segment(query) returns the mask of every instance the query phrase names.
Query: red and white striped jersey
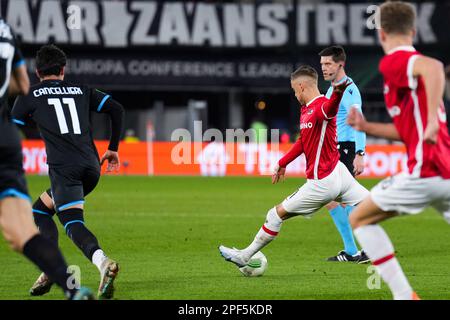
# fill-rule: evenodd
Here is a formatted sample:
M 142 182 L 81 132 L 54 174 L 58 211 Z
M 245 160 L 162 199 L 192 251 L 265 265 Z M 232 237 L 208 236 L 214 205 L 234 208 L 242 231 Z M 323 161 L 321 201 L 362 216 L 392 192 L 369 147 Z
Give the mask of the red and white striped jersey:
M 427 177 L 440 176 L 446 179 L 450 177 L 450 138 L 446 122 L 445 108 L 442 102 L 439 108 L 439 121 L 440 127 L 438 135 L 438 141 L 436 145 L 424 143 L 424 133 L 427 123 L 427 98 L 423 78 L 413 76 L 414 61 L 421 55 L 411 46 L 402 46 L 394 49 L 382 58 L 379 65 L 379 69 L 384 78 L 384 96 L 387 109 L 402 140 L 406 146 L 408 158 L 408 169 L 410 174 L 416 177 Z
M 280 167 L 285 167 L 304 151 L 306 160 L 306 174 L 308 179 L 322 179 L 328 176 L 335 168 L 339 160 L 339 153 L 337 147 L 336 115 L 338 111 L 339 105 L 342 95 L 333 93 L 329 100 L 322 95 L 318 96 L 308 103 L 301 107 L 300 128 L 300 137 L 293 147 L 279 162 Z

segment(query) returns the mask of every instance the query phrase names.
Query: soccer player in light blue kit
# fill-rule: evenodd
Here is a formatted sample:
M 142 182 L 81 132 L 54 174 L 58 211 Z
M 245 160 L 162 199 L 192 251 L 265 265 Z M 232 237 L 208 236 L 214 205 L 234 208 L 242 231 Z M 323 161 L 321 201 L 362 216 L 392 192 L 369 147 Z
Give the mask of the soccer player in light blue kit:
M 338 147 L 340 154 L 340 160 L 349 170 L 351 174 L 355 176 L 361 174 L 364 169 L 364 161 L 366 137 L 364 132 L 356 131 L 346 123 L 347 115 L 351 108 L 356 108 L 362 113 L 362 103 L 360 93 L 356 85 L 351 78 L 346 75 L 344 68 L 346 57 L 344 49 L 340 46 L 332 46 L 322 50 L 319 54 L 324 79 L 334 85 L 350 80 L 353 83 L 347 87 L 342 98 L 337 116 L 337 129 Z M 363 251 L 359 251 L 355 242 L 352 229 L 349 220 L 349 216 L 354 207 L 350 206 L 344 207 L 337 202 L 332 202 L 326 206 L 329 211 L 340 234 L 344 244 L 344 250 L 340 251 L 337 255 L 326 259 L 330 261 L 366 263 L 370 260 Z M 331 84 L 325 97 L 329 98 L 333 90 Z

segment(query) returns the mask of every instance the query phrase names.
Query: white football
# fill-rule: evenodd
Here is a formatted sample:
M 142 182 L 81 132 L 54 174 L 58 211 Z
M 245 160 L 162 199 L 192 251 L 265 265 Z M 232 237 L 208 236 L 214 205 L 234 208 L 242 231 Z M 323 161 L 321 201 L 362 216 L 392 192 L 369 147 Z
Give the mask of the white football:
M 240 272 L 245 276 L 250 277 L 255 277 L 262 276 L 267 268 L 268 264 L 267 258 L 265 256 L 261 251 L 259 251 L 254 255 L 253 255 L 246 266 L 239 268 Z

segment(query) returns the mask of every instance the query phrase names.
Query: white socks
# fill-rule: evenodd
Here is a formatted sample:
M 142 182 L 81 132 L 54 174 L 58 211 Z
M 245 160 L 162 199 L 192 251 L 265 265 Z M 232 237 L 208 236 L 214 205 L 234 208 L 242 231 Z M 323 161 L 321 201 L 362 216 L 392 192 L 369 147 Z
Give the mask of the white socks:
M 271 208 L 268 212 L 265 223 L 258 232 L 255 237 L 252 243 L 245 249 L 241 251 L 243 255 L 244 260 L 248 261 L 253 255 L 264 247 L 274 239 L 278 234 L 281 228 L 283 220 L 279 217 L 277 213 L 276 208 Z
M 401 268 L 401 267 L 394 255 L 394 248 L 389 238 L 381 226 L 377 225 L 365 225 L 354 230 L 354 234 L 362 247 L 371 260 L 380 275 L 388 285 L 393 295 L 395 300 L 410 300 L 413 296 L 413 291 Z
M 101 272 L 102 272 L 101 268 L 102 264 L 107 258 L 107 257 L 104 252 L 100 249 L 97 249 L 94 253 L 92 257 L 92 263 L 97 266 L 98 270 Z

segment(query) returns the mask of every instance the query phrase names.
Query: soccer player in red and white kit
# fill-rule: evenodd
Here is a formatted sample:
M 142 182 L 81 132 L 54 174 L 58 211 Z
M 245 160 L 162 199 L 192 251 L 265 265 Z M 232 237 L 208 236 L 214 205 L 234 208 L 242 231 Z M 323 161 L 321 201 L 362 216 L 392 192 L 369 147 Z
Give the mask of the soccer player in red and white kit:
M 359 113 L 351 112 L 347 120 L 356 130 L 364 131 L 368 134 L 394 140 L 400 140 L 405 144 L 408 158 L 408 172 L 384 180 L 374 187 L 369 197 L 362 202 L 353 212 L 350 219 L 356 237 L 384 280 L 392 291 L 394 299 L 418 299 L 405 276 L 394 254 L 394 249 L 390 239 L 378 223 L 389 218 L 402 214 L 417 214 L 430 205 L 442 213 L 445 219 L 450 223 L 450 138 L 446 122 L 446 116 L 442 99 L 444 90 L 444 71 L 442 63 L 437 60 L 420 54 L 412 46 L 415 33 L 415 14 L 414 7 L 404 2 L 390 2 L 380 5 L 380 23 L 379 38 L 385 54 L 380 63 L 379 68 L 384 78 L 384 93 L 387 110 L 393 120 L 391 124 L 369 123 Z
M 335 86 L 329 100 L 320 93 L 318 87 L 318 74 L 311 66 L 302 66 L 291 74 L 291 85 L 296 97 L 301 104 L 300 137 L 291 149 L 279 162 L 272 177 L 272 183 L 276 183 L 284 176 L 287 165 L 303 153 L 305 154 L 307 167 L 306 171 L 307 181 L 302 187 L 277 206 L 269 210 L 265 222 L 250 245 L 242 250 L 220 246 L 219 250 L 224 258 L 240 267 L 245 266 L 252 256 L 274 239 L 279 232 L 283 221 L 297 215 L 309 216 L 331 201 L 337 200 L 344 204 L 355 205 L 361 202 L 369 193 L 366 189 L 357 182 L 343 163 L 339 161 L 339 152 L 337 148 L 336 117 L 339 108 L 339 104 L 346 87 L 352 83 L 347 81 Z

